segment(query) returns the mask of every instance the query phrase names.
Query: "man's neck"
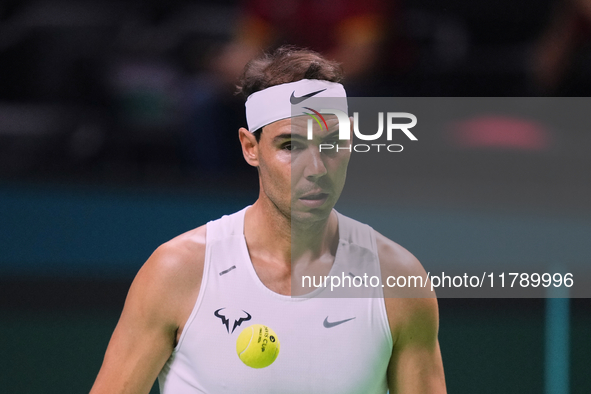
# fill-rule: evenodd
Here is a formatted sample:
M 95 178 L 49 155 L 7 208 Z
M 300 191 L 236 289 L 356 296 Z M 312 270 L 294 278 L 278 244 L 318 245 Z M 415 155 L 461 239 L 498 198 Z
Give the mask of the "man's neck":
M 313 261 L 321 256 L 334 251 L 332 247 L 336 244 L 338 233 L 338 225 L 336 215 L 333 210 L 326 219 L 309 223 L 305 222 L 301 223 L 292 220 L 291 224 L 292 264 L 297 262 L 302 259 Z
M 289 217 L 281 213 L 277 207 L 270 201 L 259 198 L 245 214 L 245 226 L 244 230 L 249 250 L 258 254 L 259 250 L 264 249 L 266 255 L 276 261 L 280 261 L 290 265 L 302 259 L 312 261 L 321 256 L 334 251 L 338 240 L 338 225 L 336 215 L 334 211 L 324 220 L 316 221 L 312 223 L 296 223 Z

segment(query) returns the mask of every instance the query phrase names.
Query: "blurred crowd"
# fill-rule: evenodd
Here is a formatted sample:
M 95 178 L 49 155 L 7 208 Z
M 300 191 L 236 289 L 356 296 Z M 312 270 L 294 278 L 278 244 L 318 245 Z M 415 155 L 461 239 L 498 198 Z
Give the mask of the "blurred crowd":
M 219 1 L 177 0 L 162 1 L 116 0 L 4 0 L 0 5 L 0 176 L 4 179 L 33 177 L 150 182 L 169 181 L 188 182 L 203 175 L 238 174 L 248 170 L 240 155 L 236 130 L 245 125 L 243 97 L 234 94 L 239 73 L 249 59 L 286 44 L 310 48 L 342 63 L 346 76 L 345 85 L 350 96 L 587 96 L 591 90 L 591 2 L 584 0 L 509 0 L 481 2 L 477 5 L 458 0 L 435 1 L 337 0 L 223 0 Z

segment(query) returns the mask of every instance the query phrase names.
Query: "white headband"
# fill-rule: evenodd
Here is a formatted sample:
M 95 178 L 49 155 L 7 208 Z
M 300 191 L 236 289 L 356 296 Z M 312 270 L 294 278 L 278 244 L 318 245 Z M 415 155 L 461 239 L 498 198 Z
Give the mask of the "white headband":
M 276 85 L 254 93 L 249 96 L 245 104 L 247 122 L 249 131 L 253 132 L 264 126 L 279 120 L 309 113 L 311 109 L 307 108 L 314 100 L 306 101 L 311 98 L 336 98 L 335 100 L 327 101 L 322 105 L 329 108 L 340 110 L 347 114 L 347 105 L 345 89 L 341 84 L 322 80 L 312 80 L 305 79 L 294 82 Z

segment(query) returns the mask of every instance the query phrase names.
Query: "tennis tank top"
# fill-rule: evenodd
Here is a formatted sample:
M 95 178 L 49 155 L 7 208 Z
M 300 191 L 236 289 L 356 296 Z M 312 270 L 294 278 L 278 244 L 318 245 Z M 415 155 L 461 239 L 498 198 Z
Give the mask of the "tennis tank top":
M 259 279 L 250 259 L 243 232 L 245 211 L 248 207 L 238 212 L 207 223 L 206 247 L 203 277 L 198 298 L 177 345 L 159 375 L 160 394 L 229 393 L 338 394 L 357 393 L 370 394 L 387 392 L 386 373 L 393 346 L 383 297 L 342 298 L 328 297 L 327 288 L 317 288 L 307 297 L 294 297 L 281 295 L 270 290 Z M 374 231 L 368 226 L 337 213 L 338 219 L 339 242 L 331 274 L 343 272 L 352 275 L 360 275 L 369 269 L 380 270 Z M 241 331 L 252 324 L 264 324 L 275 332 L 280 343 L 280 350 L 275 362 L 266 368 L 254 369 L 244 364 L 236 353 L 236 340 Z

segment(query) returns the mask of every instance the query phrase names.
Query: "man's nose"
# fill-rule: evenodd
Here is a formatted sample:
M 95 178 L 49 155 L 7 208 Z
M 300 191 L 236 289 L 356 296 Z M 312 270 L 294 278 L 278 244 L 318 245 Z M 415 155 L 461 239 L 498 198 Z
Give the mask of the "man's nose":
M 308 154 L 306 158 L 305 166 L 304 175 L 307 179 L 315 179 L 323 176 L 327 173 L 327 169 L 324 162 L 321 154 L 318 147 L 311 147 L 311 149 L 308 149 Z

